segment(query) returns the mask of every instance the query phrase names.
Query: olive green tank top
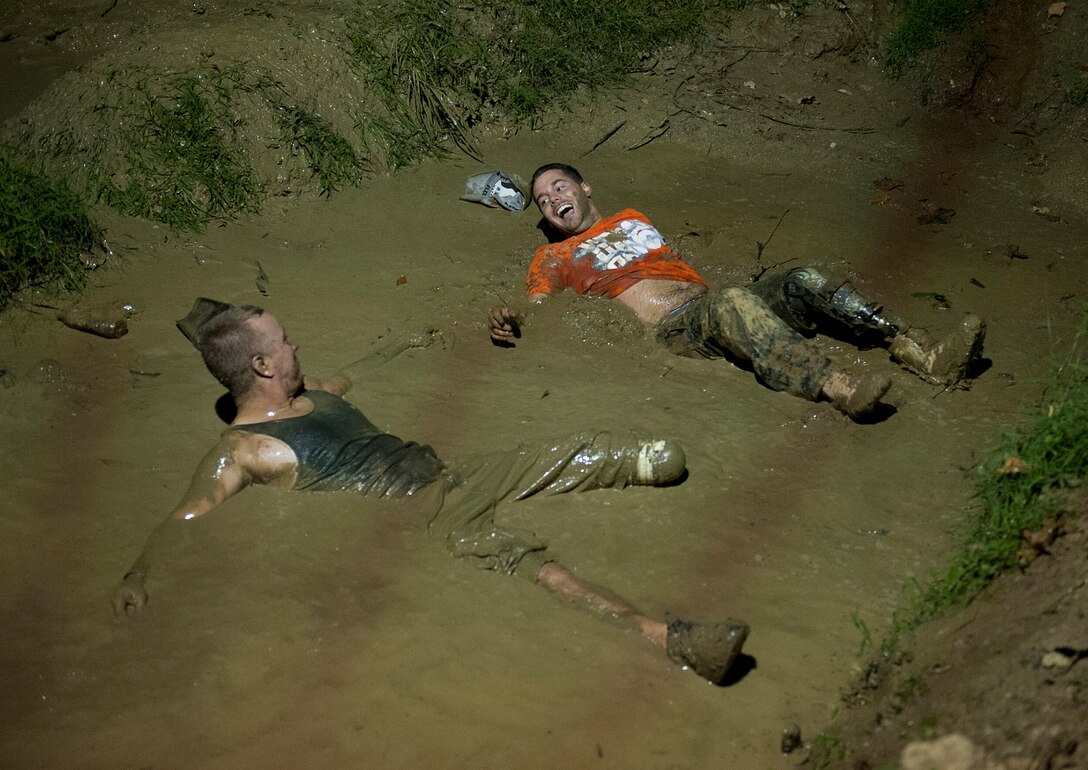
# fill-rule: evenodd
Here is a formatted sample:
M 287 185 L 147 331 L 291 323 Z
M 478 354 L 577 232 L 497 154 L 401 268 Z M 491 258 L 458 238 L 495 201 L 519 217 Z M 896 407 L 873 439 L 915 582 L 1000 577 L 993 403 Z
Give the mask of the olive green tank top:
M 438 478 L 445 467 L 430 446 L 404 441 L 377 428 L 356 408 L 340 397 L 323 391 L 306 391 L 304 395 L 314 403 L 314 410 L 307 415 L 254 424 L 234 426 L 229 429 L 272 436 L 289 445 L 298 458 L 296 489 L 320 491 L 337 490 L 352 490 L 371 495 L 390 496 L 409 495 Z

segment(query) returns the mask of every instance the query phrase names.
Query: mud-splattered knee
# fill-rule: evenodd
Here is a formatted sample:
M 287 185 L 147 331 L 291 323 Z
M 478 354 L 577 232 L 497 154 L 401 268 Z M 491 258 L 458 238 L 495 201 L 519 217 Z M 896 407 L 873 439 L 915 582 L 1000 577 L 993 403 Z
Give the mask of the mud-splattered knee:
M 724 314 L 735 316 L 742 308 L 746 307 L 748 302 L 753 299 L 759 300 L 745 289 L 738 286 L 727 285 L 712 290 L 713 304 L 712 302 L 713 311 L 720 316 Z
M 734 286 L 728 286 L 720 290 L 719 294 L 721 302 L 740 318 L 752 321 L 775 324 L 771 317 L 777 321 L 777 317 L 763 299 L 745 288 Z

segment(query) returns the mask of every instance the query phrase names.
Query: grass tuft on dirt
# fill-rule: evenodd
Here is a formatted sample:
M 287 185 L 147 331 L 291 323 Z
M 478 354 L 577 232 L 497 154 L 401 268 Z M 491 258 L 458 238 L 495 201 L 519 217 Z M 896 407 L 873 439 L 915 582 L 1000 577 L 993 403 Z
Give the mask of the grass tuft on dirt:
M 966 544 L 943 577 L 933 583 L 925 596 L 925 606 L 933 611 L 978 593 L 997 577 L 1018 567 L 1023 557 L 1021 550 L 1025 532 L 1034 532 L 1062 513 L 1066 491 L 1081 484 L 1088 472 L 1088 369 L 1083 360 L 1083 346 L 1088 343 L 1088 326 L 1086 322 L 1078 336 L 1071 359 L 1061 366 L 1040 413 L 1030 424 L 1018 431 L 1006 434 L 991 455 L 977 470 L 976 491 L 979 503 L 977 513 L 971 517 L 964 537 Z
M 179 230 L 199 231 L 212 221 L 228 221 L 256 211 L 271 197 L 314 193 L 326 196 L 378 170 L 393 171 L 458 149 L 473 156 L 473 127 L 491 120 L 516 125 L 562 104 L 574 94 L 604 86 L 614 87 L 655 49 L 698 34 L 709 11 L 741 8 L 748 0 L 683 0 L 668 4 L 631 0 L 603 4 L 582 0 L 558 0 L 558 4 L 487 0 L 470 7 L 445 0 L 400 0 L 379 4 L 358 0 L 343 11 L 300 19 L 275 15 L 216 18 L 198 52 L 193 49 L 190 30 L 182 26 L 159 31 L 151 61 L 140 40 L 123 43 L 68 77 L 25 112 L 12 139 L 22 156 L 69 178 L 70 185 L 88 200 L 101 201 L 123 213 L 161 222 Z M 256 56 L 240 60 L 232 53 L 237 36 L 244 35 Z
M 128 116 L 128 130 L 119 138 L 127 166 L 121 174 L 92 174 L 92 195 L 125 214 L 164 222 L 180 230 L 199 230 L 211 219 L 229 219 L 244 211 L 256 211 L 259 207 L 259 179 L 235 137 L 230 93 L 241 84 L 220 70 L 200 71 L 163 80 L 155 72 L 112 72 L 111 77 L 118 85 L 112 107 Z
M 984 10 L 991 4 L 991 0 L 904 0 L 896 4 L 897 22 L 884 43 L 884 61 L 891 72 L 900 74 L 914 63 L 922 53 L 934 48 L 944 40 L 961 31 L 968 19 Z
M 83 287 L 87 275 L 79 254 L 95 249 L 100 238 L 99 230 L 86 213 L 83 202 L 63 184 L 15 160 L 8 151 L 0 151 L 0 309 L 6 306 L 15 294 L 24 288 L 54 285 L 62 290 L 77 290 Z
M 1055 538 L 1087 509 L 1082 487 L 1088 472 L 1088 366 L 1085 349 L 1088 344 L 1088 307 L 1080 329 L 1066 358 L 1057 367 L 1038 413 L 1017 430 L 1004 434 L 975 470 L 976 505 L 967 514 L 960 532 L 961 545 L 945 569 L 925 583 L 914 581 L 909 587 L 906 605 L 894 613 L 890 629 L 875 656 L 861 672 L 845 699 L 856 706 L 868 705 L 876 711 L 844 716 L 814 739 L 806 763 L 816 770 L 870 765 L 857 730 L 864 736 L 883 735 L 884 741 L 909 738 L 932 740 L 951 728 L 938 729 L 935 714 L 912 713 L 911 733 L 895 731 L 895 717 L 907 704 L 924 695 L 931 682 L 926 669 L 910 670 L 914 650 L 904 648 L 905 634 L 930 619 L 964 606 L 1000 577 L 1022 567 L 1052 546 Z M 854 623 L 862 634 L 861 655 L 871 640 L 868 627 L 855 614 Z M 972 637 L 944 637 L 944 647 L 960 645 Z M 1064 753 L 1068 747 L 1051 738 L 1050 750 Z M 1028 667 L 1022 648 L 1013 669 Z M 873 694 L 885 678 L 890 683 L 883 696 Z M 845 730 L 850 735 L 849 744 L 841 736 Z M 1005 612 L 998 603 L 990 611 Z
M 336 132 L 329 122 L 316 113 L 296 106 L 281 111 L 279 125 L 288 143 L 297 154 L 301 155 L 313 178 L 317 182 L 321 194 L 327 197 L 334 191 L 344 186 L 350 186 L 358 183 L 369 166 L 366 160 L 359 157 L 351 143 Z
M 895 614 L 890 635 L 882 642 L 881 650 L 885 658 L 898 647 L 901 634 L 918 626 L 923 621 L 972 599 L 999 577 L 1024 565 L 1034 556 L 1032 542 L 1045 541 L 1047 531 L 1056 531 L 1064 515 L 1076 515 L 1067 509 L 1071 491 L 1080 487 L 1088 474 L 1088 365 L 1084 349 L 1088 344 L 1088 310 L 1066 360 L 1058 366 L 1039 413 L 1026 426 L 1004 435 L 982 464 L 975 469 L 975 505 L 963 523 L 960 540 L 962 545 L 946 569 L 927 583 L 912 583 L 908 606 Z
M 378 142 L 390 167 L 395 168 L 429 156 L 442 156 L 448 140 L 472 155 L 470 128 L 490 115 L 502 114 L 515 122 L 529 120 L 580 91 L 620 84 L 642 58 L 663 46 L 695 35 L 712 9 L 740 8 L 745 0 L 688 0 L 665 4 L 644 0 L 621 0 L 604 4 L 587 0 L 565 0 L 544 4 L 488 0 L 470 7 L 441 0 L 403 0 L 382 6 L 360 4 L 347 24 L 353 65 L 367 84 L 379 95 L 389 117 L 382 121 L 361 120 L 361 135 Z

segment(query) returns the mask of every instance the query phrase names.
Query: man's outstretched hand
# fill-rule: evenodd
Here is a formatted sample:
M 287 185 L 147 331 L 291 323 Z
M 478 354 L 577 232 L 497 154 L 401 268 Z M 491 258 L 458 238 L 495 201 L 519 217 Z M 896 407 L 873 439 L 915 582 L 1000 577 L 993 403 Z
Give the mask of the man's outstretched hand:
M 504 305 L 490 309 L 488 316 L 488 323 L 491 340 L 497 345 L 513 346 L 513 340 L 521 336 L 517 315 L 513 312 L 509 306 Z
M 117 617 L 138 613 L 148 601 L 148 594 L 144 586 L 143 576 L 135 573 L 128 573 L 115 590 L 111 602 L 114 613 Z
M 312 390 L 322 390 L 343 396 L 352 386 L 355 381 L 379 368 L 407 350 L 429 347 L 437 343 L 447 344 L 447 336 L 440 330 L 433 328 L 427 328 L 417 332 L 397 335 L 374 344 L 363 357 L 349 364 L 338 372 L 328 377 L 318 378 L 307 375 L 304 380 L 306 388 Z

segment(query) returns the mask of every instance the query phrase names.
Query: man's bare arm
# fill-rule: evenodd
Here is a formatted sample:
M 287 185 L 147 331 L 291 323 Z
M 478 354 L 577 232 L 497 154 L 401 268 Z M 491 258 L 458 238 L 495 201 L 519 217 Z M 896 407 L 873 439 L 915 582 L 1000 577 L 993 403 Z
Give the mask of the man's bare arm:
M 254 434 L 227 432 L 199 463 L 186 494 L 166 519 L 150 534 L 141 553 L 125 575 L 113 595 L 112 602 L 115 613 L 119 615 L 140 610 L 149 598 L 144 583 L 150 567 L 177 547 L 188 521 L 202 516 L 252 483 L 268 483 L 283 472 L 282 462 L 293 458 L 276 459 L 275 445 Z
M 442 339 L 442 334 L 437 329 L 428 329 L 420 333 L 404 335 L 378 342 L 361 358 L 349 364 L 331 376 L 320 378 L 306 376 L 303 381 L 307 390 L 322 390 L 338 395 L 344 395 L 358 379 L 386 364 L 402 353 L 410 349 L 427 347 Z

